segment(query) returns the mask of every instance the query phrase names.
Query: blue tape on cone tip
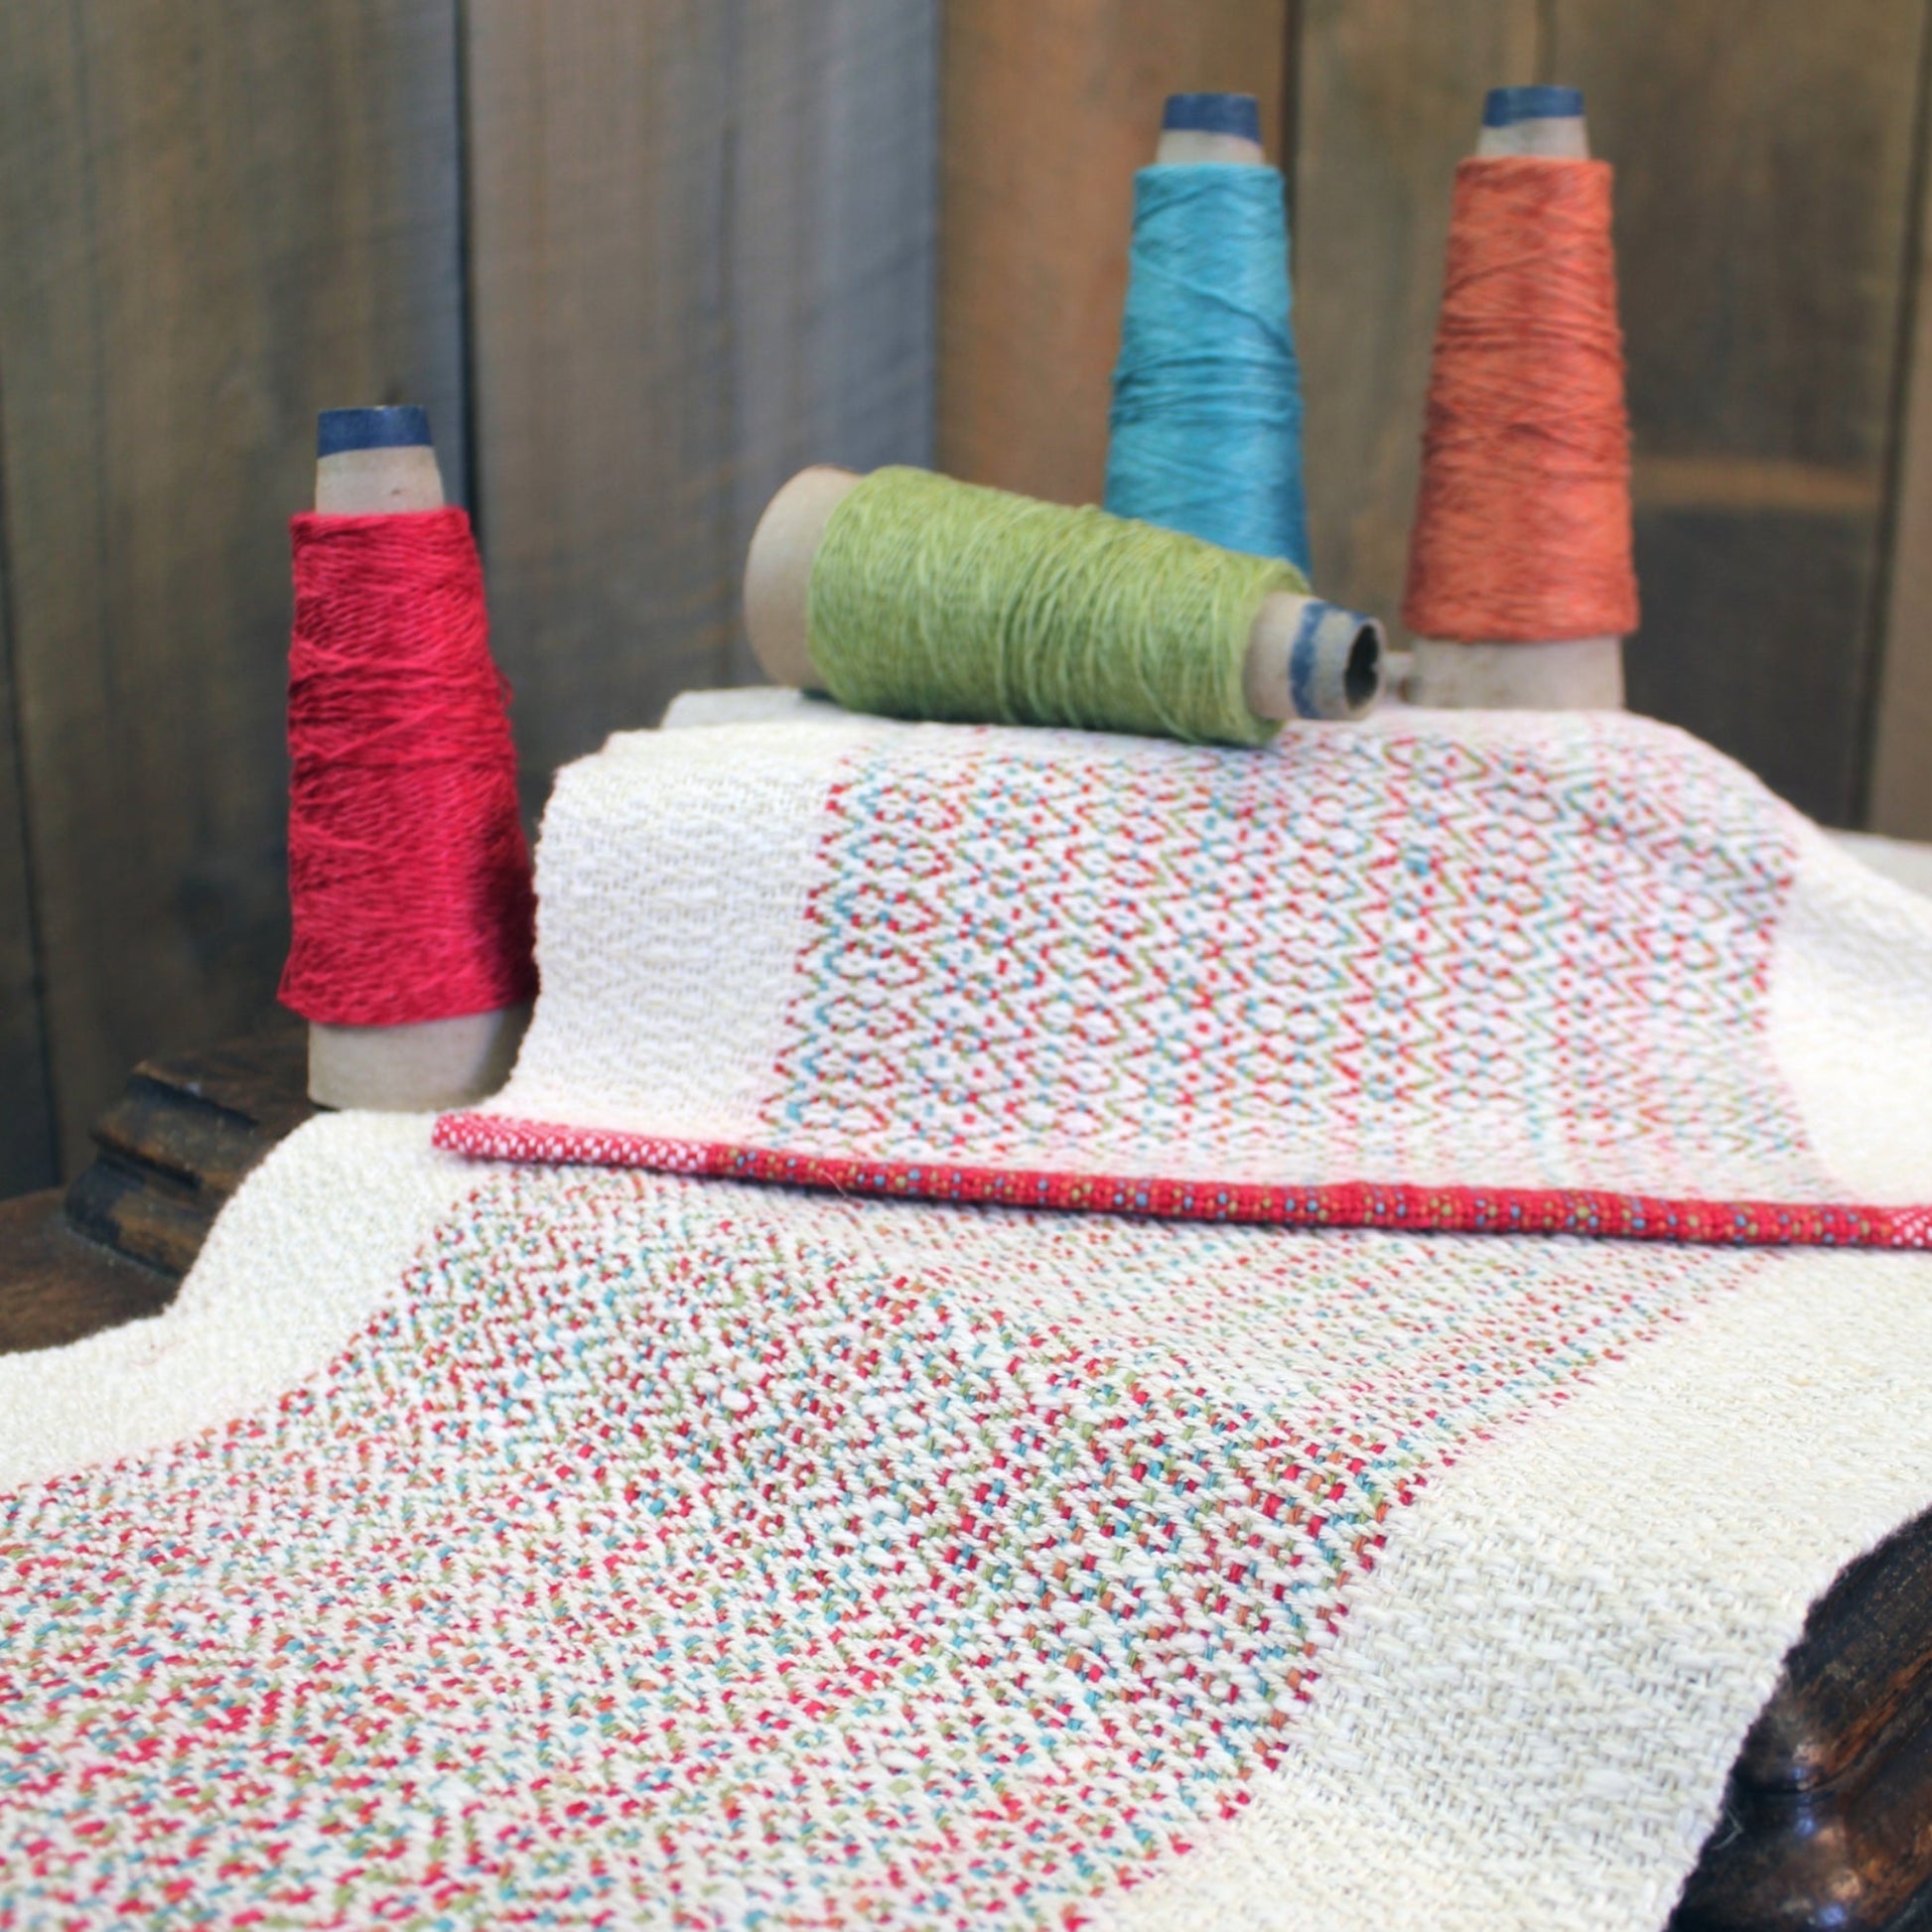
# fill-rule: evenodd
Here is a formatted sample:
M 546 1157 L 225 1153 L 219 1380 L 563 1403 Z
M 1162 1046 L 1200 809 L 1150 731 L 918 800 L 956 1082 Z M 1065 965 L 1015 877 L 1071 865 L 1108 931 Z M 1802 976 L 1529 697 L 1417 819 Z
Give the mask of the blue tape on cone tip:
M 1252 94 L 1217 93 L 1178 93 L 1168 96 L 1163 119 L 1163 130 L 1226 134 L 1260 143 L 1261 131 L 1258 101 Z
M 1491 88 L 1486 95 L 1483 113 L 1483 125 L 1496 128 L 1512 126 L 1525 121 L 1581 117 L 1585 111 L 1584 92 L 1580 89 L 1548 84 Z
M 1321 601 L 1311 599 L 1306 606 L 1289 656 L 1289 675 L 1291 703 L 1297 717 L 1308 718 L 1315 715 L 1314 677 L 1318 666 L 1316 637 L 1325 621 L 1337 609 Z
M 369 449 L 429 446 L 431 441 L 427 410 L 417 405 L 327 409 L 318 415 L 317 458 Z

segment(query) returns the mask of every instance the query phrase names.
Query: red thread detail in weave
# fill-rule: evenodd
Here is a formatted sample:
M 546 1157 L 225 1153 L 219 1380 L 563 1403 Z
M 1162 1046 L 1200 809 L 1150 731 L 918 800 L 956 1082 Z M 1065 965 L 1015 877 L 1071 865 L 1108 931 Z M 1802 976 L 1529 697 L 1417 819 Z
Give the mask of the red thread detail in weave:
M 901 1198 L 1256 1225 L 1386 1229 L 1400 1232 L 1577 1236 L 1708 1245 L 1932 1249 L 1932 1204 L 1897 1206 L 1641 1196 L 1600 1190 L 1351 1182 L 1291 1185 L 1101 1174 L 800 1154 L 738 1144 L 701 1142 L 473 1113 L 440 1117 L 431 1136 L 436 1146 L 474 1159 L 606 1166 Z
M 404 1025 L 495 1010 L 531 1001 L 536 987 L 530 859 L 518 812 L 515 755 L 506 713 L 508 688 L 490 658 L 482 572 L 466 512 L 446 510 L 359 516 L 305 514 L 292 518 L 295 594 L 289 703 L 291 777 L 289 864 L 294 934 L 279 997 L 307 1019 L 337 1025 Z
M 1638 621 L 1631 553 L 1628 433 L 1610 229 L 1611 170 L 1601 161 L 1491 157 L 1461 162 L 1456 173 L 1445 283 L 1425 423 L 1422 479 L 1411 542 L 1403 621 L 1420 637 L 1476 641 L 1534 641 L 1628 633 Z

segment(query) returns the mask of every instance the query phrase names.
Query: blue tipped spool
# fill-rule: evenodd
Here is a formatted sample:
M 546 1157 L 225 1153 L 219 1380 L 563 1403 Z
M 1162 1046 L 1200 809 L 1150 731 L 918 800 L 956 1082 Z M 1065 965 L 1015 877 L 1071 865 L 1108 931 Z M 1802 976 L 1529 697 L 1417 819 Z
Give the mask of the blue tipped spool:
M 1228 135 L 1260 143 L 1261 127 L 1258 101 L 1252 94 L 1207 92 L 1172 94 L 1167 98 L 1162 127 L 1169 131 L 1190 131 Z
M 416 405 L 327 409 L 318 416 L 317 454 L 319 459 L 361 450 L 432 445 L 427 410 Z
M 1483 126 L 1494 128 L 1510 127 L 1526 121 L 1582 117 L 1585 111 L 1584 93 L 1582 89 L 1553 85 L 1526 85 L 1494 88 L 1487 91 L 1482 118 Z

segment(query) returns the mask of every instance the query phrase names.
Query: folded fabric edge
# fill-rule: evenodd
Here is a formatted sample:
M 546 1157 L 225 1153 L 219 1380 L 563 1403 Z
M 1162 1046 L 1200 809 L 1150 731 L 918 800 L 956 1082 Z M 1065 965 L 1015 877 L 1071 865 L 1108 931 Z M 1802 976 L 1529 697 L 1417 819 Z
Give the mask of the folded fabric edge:
M 745 1145 L 655 1137 L 635 1131 L 546 1123 L 475 1112 L 439 1117 L 432 1140 L 436 1147 L 477 1160 L 636 1168 L 669 1173 L 824 1189 L 849 1194 L 1200 1221 L 1303 1227 L 1367 1228 L 1414 1233 L 1472 1233 L 1645 1240 L 1711 1245 L 1915 1250 L 1932 1248 L 1932 1205 L 1876 1205 L 1646 1196 L 1598 1190 L 1393 1184 L 1359 1181 L 1295 1185 L 983 1167 L 918 1161 L 820 1156 Z
M 1912 1398 L 1932 1326 L 1923 1259 L 1810 1252 L 1765 1255 L 1671 1332 L 1596 1370 L 1534 1420 L 1513 1422 L 1454 1464 L 1355 1590 L 1315 1696 L 1281 1765 L 1257 1778 L 1239 1811 L 1205 1822 L 1187 1855 L 1167 1860 L 1129 1892 L 1098 1902 L 1088 1922 L 1109 1932 L 1218 1932 L 1240 1925 L 1309 1932 L 1348 1923 L 1406 1932 L 1484 1932 L 1586 1924 L 1605 1932 L 1656 1932 L 1719 1817 L 1727 1772 L 1814 1601 L 1838 1572 L 1932 1500 L 1932 1409 Z
M 325 1365 L 362 1322 L 403 1290 L 408 1263 L 444 1213 L 483 1182 L 480 1170 L 430 1147 L 430 1116 L 351 1112 L 318 1117 L 295 1131 L 249 1175 L 217 1221 L 175 1301 L 158 1315 L 117 1326 L 63 1347 L 0 1357 L 0 1490 L 162 1448 L 262 1409 Z

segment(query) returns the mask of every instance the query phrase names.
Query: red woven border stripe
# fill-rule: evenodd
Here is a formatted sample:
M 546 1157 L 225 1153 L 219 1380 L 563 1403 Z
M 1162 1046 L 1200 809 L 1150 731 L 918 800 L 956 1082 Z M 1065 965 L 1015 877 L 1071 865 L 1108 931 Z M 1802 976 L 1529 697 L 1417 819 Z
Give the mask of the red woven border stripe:
M 1587 1190 L 1412 1186 L 1353 1182 L 1292 1187 L 815 1157 L 735 1145 L 663 1139 L 621 1131 L 560 1126 L 474 1114 L 440 1118 L 433 1133 L 436 1146 L 478 1159 L 612 1166 L 828 1189 L 846 1193 L 1197 1220 L 1292 1226 L 1373 1228 L 1418 1232 L 1552 1234 L 1709 1244 L 1932 1249 L 1932 1204 L 1897 1207 L 1652 1197 Z

